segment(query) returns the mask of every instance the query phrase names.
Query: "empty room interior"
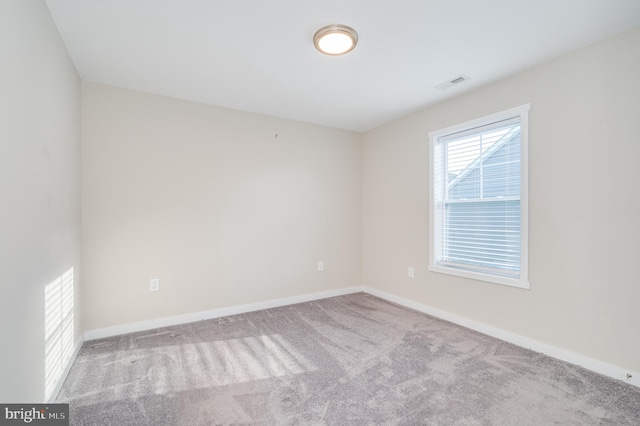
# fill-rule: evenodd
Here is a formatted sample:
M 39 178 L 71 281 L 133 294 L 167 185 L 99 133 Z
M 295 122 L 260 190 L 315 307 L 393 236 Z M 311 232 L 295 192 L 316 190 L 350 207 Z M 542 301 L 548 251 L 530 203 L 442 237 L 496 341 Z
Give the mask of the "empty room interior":
M 635 267 L 640 255 L 640 165 L 640 4 L 637 0 L 443 1 L 330 0 L 326 2 L 154 0 L 1 0 L 0 5 L 0 281 L 0 404 L 68 404 L 70 424 L 173 425 L 244 424 L 395 424 L 456 425 L 640 424 L 640 279 Z

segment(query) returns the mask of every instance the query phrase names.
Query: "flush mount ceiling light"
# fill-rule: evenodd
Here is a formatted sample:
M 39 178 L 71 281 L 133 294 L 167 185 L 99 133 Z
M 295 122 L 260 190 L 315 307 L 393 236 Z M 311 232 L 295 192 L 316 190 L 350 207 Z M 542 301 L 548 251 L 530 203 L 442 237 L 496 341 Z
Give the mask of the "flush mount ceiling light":
M 321 28 L 315 33 L 313 39 L 316 49 L 322 53 L 335 56 L 347 53 L 354 49 L 358 40 L 358 35 L 354 29 L 345 25 L 337 24 L 332 24 Z

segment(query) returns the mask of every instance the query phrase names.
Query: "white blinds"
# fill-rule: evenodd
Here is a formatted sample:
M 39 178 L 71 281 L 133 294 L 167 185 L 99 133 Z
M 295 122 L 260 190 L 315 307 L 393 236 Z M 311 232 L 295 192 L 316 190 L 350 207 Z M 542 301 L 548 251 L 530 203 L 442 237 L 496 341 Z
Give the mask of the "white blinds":
M 437 261 L 439 265 L 518 278 L 520 271 L 520 157 L 520 117 L 513 118 L 438 138 L 436 145 L 436 189 L 436 211 L 438 228 Z

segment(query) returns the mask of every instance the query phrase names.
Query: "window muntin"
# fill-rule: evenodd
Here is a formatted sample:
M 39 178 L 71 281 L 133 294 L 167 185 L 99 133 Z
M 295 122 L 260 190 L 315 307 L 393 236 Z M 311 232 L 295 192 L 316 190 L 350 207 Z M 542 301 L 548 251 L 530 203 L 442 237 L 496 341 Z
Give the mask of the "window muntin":
M 431 144 L 431 162 L 433 182 L 431 221 L 433 241 L 430 265 L 431 270 L 527 288 L 527 260 L 526 169 L 527 117 L 528 105 L 430 134 Z

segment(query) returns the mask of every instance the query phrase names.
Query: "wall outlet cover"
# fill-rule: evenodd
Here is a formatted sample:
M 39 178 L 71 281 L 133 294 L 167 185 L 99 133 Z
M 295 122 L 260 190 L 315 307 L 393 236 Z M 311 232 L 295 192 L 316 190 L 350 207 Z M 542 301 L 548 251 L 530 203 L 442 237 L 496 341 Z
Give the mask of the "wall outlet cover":
M 160 281 L 158 278 L 153 278 L 151 279 L 150 280 L 150 286 L 149 291 L 153 292 L 155 291 L 159 291 Z

